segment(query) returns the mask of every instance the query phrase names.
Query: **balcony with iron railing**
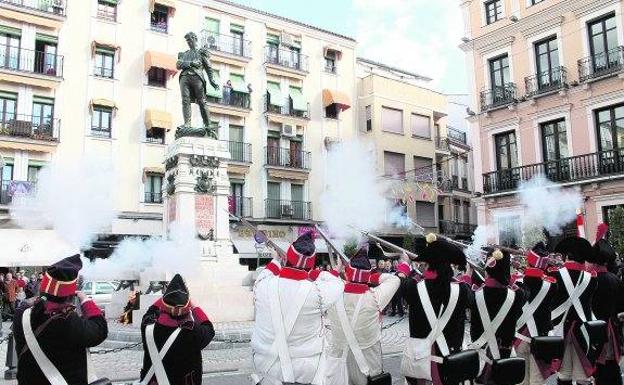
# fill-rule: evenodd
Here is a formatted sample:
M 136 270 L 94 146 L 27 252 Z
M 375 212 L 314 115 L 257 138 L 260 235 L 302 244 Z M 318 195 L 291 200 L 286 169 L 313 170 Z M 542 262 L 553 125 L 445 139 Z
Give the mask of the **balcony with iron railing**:
M 583 82 L 604 77 L 616 75 L 624 70 L 624 46 L 620 46 L 605 52 L 600 53 L 578 60 L 579 74 L 579 81 Z
M 448 139 L 449 139 L 457 143 L 463 144 L 467 144 L 467 137 L 466 132 L 460 131 L 451 127 L 447 127 L 447 133 Z
M 6 180 L 2 180 L 0 184 L 0 205 L 9 205 L 13 201 L 15 197 L 22 196 L 26 196 L 31 194 L 35 192 L 36 188 L 36 183 L 29 181 Z
M 310 163 L 311 153 L 306 151 L 299 150 L 295 150 L 288 148 L 282 148 L 270 146 L 265 147 L 265 165 L 268 166 L 289 168 L 305 170 L 310 170 Z
M 208 96 L 208 102 L 216 104 L 250 110 L 251 109 L 250 94 L 248 93 L 237 92 L 230 88 L 230 89 L 223 87 L 222 94 L 222 98 L 217 98 L 212 96 Z
M 547 93 L 564 89 L 567 87 L 567 71 L 565 67 L 561 66 L 544 72 L 531 76 L 525 77 L 526 96 L 530 98 L 538 96 Z
M 265 64 L 271 64 L 306 73 L 309 71 L 309 61 L 308 56 L 297 51 L 271 46 L 265 46 Z
M 448 138 L 444 137 L 437 137 L 436 136 L 435 141 L 436 150 L 446 152 L 450 151 L 449 142 Z
M 508 83 L 502 86 L 496 86 L 491 89 L 484 90 L 480 92 L 481 107 L 481 111 L 487 111 L 501 107 L 504 107 L 517 101 L 517 86 L 513 83 Z
M 5 113 L 4 115 L 0 115 L 0 137 L 4 136 L 49 142 L 58 142 L 60 137 L 60 119 L 47 118 L 38 116 Z
M 64 57 L 60 55 L 15 47 L 4 44 L 0 44 L 0 69 L 28 73 L 32 73 L 59 78 L 63 77 L 63 67 Z
M 251 58 L 252 46 L 251 41 L 243 39 L 239 36 L 216 33 L 211 31 L 203 30 L 201 33 L 201 38 L 202 46 L 206 47 L 212 51 L 224 53 L 245 58 Z
M 294 117 L 304 119 L 310 119 L 310 106 L 308 102 L 305 110 L 297 110 L 293 108 L 293 101 L 291 97 L 287 97 L 284 102 L 282 106 L 274 105 L 270 103 L 270 95 L 267 93 L 264 100 L 264 107 L 265 113 L 275 114 L 280 115 Z
M 266 218 L 275 219 L 305 220 L 312 220 L 311 206 L 311 202 L 298 201 L 275 199 L 265 199 L 265 212 Z
M 235 195 L 230 195 L 228 198 L 228 208 L 230 213 L 240 218 L 245 218 L 253 216 L 253 211 L 252 198 Z
M 619 175 L 624 175 L 624 148 L 603 151 L 539 163 L 504 169 L 483 174 L 483 180 L 484 194 L 490 194 L 513 191 L 517 189 L 521 183 L 529 180 L 538 175 L 543 175 L 550 180 L 557 183 L 586 183 L 596 179 L 609 178 Z
M 252 146 L 250 143 L 246 143 L 233 141 L 227 141 L 228 147 L 231 157 L 231 161 L 235 162 L 246 163 L 252 163 Z
M 162 192 L 145 192 L 144 203 L 156 204 L 160 204 L 163 203 L 163 196 Z
M 0 0 L 0 5 L 7 4 L 22 8 L 29 10 L 48 13 L 53 15 L 64 16 L 66 15 L 66 7 L 67 5 L 66 0 Z
M 462 236 L 471 236 L 474 232 L 477 226 L 473 224 L 447 220 L 439 220 L 440 233 L 447 236 L 461 235 Z

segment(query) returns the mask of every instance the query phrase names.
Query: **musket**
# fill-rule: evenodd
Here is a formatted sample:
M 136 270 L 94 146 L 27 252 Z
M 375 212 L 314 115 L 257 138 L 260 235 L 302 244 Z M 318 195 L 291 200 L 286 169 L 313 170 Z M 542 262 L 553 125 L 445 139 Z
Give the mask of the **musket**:
M 336 247 L 330 239 L 318 225 L 315 225 L 316 230 L 321 236 L 327 244 L 338 256 L 342 260 L 345 265 L 349 263 L 349 258 L 341 251 Z M 330 258 L 332 255 L 331 250 L 330 251 Z M 335 261 L 331 261 L 332 262 L 335 266 Z
M 226 210 L 231 218 L 235 219 L 254 232 L 254 234 L 258 233 L 262 233 L 264 237 L 266 245 L 272 248 L 282 259 L 286 259 L 286 252 L 283 250 L 276 244 L 267 237 L 264 231 L 260 230 L 255 226 L 245 219 L 237 216 Z
M 405 253 L 410 259 L 415 260 L 418 256 L 414 253 L 408 250 L 384 240 L 368 232 L 361 230 L 357 230 L 361 233 L 370 239 L 375 240 L 378 244 L 382 244 L 392 249 L 402 253 Z M 416 269 L 415 270 L 417 274 L 422 276 L 424 274 L 420 270 Z

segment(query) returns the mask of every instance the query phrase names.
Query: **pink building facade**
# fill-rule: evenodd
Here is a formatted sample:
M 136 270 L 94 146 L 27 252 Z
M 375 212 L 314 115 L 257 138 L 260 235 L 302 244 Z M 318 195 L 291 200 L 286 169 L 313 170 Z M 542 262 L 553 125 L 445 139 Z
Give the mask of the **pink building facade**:
M 515 194 L 520 184 L 539 173 L 567 188 L 579 187 L 584 197 L 583 211 L 586 218 L 586 232 L 592 241 L 597 223 L 608 222 L 609 210 L 624 203 L 624 20 L 621 0 L 461 0 L 465 24 L 465 35 L 461 47 L 465 52 L 470 84 L 472 110 L 469 119 L 474 148 L 475 190 L 481 195 L 476 200 L 479 224 L 489 224 L 496 228 L 496 241 L 505 244 L 520 244 L 523 210 Z M 565 231 L 574 232 L 576 227 L 571 223 Z

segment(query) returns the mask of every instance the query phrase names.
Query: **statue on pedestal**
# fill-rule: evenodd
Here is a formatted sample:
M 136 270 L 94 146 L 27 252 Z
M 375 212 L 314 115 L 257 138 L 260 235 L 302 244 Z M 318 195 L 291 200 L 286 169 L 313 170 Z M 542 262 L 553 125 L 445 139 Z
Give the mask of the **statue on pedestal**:
M 205 70 L 208 80 L 214 89 L 219 89 L 219 85 L 214 81 L 212 68 L 209 61 L 209 53 L 207 47 L 197 48 L 198 39 L 196 33 L 190 32 L 185 35 L 185 39 L 190 49 L 184 52 L 178 54 L 177 68 L 181 71 L 179 77 L 180 86 L 182 98 L 182 104 L 184 124 L 178 127 L 176 131 L 175 138 L 186 137 L 206 137 L 217 139 L 217 127 L 211 126 L 207 102 L 206 91 L 206 80 L 204 74 Z M 203 122 L 203 127 L 199 128 L 192 127 L 191 122 L 191 103 L 196 102 L 199 107 Z

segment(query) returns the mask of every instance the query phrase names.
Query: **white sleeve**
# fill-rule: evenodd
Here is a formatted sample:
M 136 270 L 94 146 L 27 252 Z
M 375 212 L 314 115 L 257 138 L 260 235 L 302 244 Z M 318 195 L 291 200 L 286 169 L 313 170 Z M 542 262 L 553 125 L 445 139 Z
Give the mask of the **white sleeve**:
M 400 278 L 393 274 L 383 273 L 379 279 L 380 285 L 372 289 L 377 296 L 379 304 L 380 309 L 384 309 L 388 304 L 391 300 L 395 293 L 398 289 L 401 283 Z
M 330 307 L 331 308 L 343 293 L 344 291 L 344 283 L 340 277 L 338 277 L 328 272 L 322 271 L 316 280 L 315 283 L 320 293 L 321 298 L 322 302 L 322 307 L 323 311 L 327 311 Z
M 275 274 L 270 268 L 269 270 L 269 265 L 274 265 L 278 268 L 277 269 L 278 272 L 281 268 L 279 261 L 277 259 L 273 259 L 266 267 L 262 269 L 262 270 L 258 275 L 256 279 L 256 283 L 268 276 L 274 276 Z

